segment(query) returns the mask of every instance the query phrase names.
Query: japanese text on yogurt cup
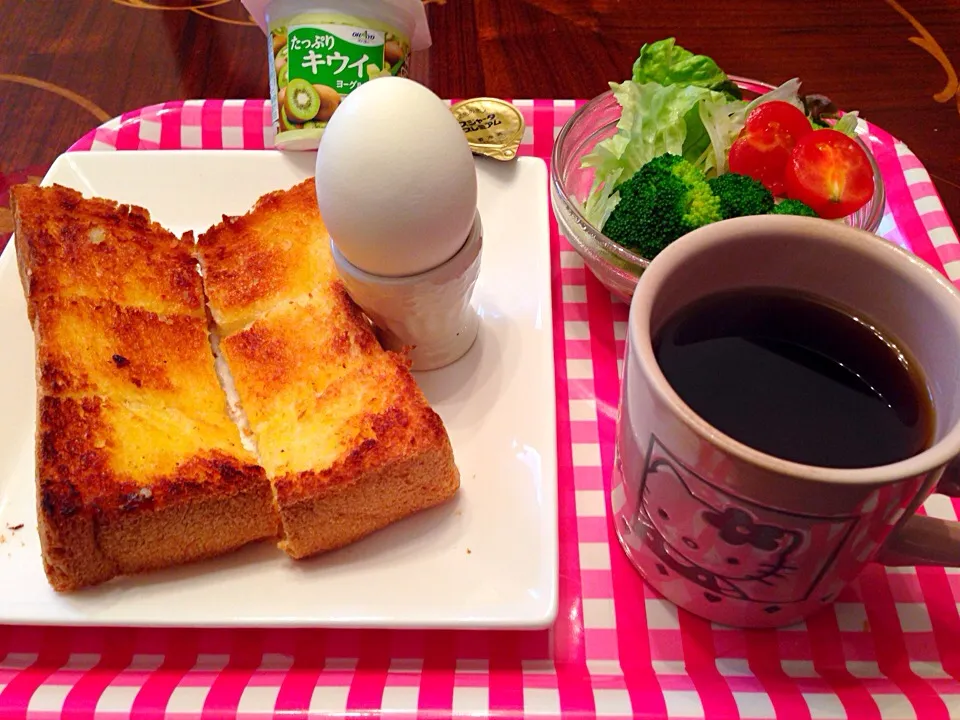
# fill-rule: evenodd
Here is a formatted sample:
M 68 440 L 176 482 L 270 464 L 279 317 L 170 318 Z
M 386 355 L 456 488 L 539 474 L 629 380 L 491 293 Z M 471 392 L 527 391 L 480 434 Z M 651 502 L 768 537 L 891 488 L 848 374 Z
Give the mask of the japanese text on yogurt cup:
M 269 68 L 273 118 L 277 146 L 300 150 L 316 147 L 323 129 L 344 96 L 367 81 L 384 76 L 406 76 L 410 48 L 409 39 L 397 29 L 376 20 L 329 12 L 311 12 L 269 21 L 270 64 Z

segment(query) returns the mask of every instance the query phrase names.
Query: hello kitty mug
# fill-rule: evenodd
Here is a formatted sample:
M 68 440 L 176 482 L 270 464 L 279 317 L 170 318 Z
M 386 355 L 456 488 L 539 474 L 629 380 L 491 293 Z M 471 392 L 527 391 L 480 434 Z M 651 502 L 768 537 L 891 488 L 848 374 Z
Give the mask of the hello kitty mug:
M 672 603 L 709 620 L 730 626 L 771 627 L 794 624 L 832 602 L 871 560 L 890 565 L 960 565 L 960 524 L 914 514 L 931 491 L 959 495 L 953 460 L 960 452 L 960 294 L 944 277 L 918 258 L 871 234 L 832 221 L 773 215 L 734 219 L 706 226 L 674 242 L 653 260 L 640 279 L 630 307 L 627 348 L 619 408 L 611 500 L 618 537 L 626 554 L 649 584 Z M 871 317 L 910 349 L 928 380 L 935 416 L 935 433 L 929 448 L 906 460 L 874 468 L 837 469 L 809 466 L 773 457 L 747 446 L 711 427 L 685 404 L 667 382 L 655 359 L 652 339 L 671 314 L 705 295 L 749 287 L 779 288 L 816 294 Z

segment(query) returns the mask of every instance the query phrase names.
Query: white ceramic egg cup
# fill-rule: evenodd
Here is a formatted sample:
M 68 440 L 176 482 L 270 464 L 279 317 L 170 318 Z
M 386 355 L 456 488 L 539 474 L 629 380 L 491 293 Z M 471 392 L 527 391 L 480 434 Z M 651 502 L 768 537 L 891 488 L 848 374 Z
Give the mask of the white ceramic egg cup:
M 397 277 L 374 275 L 361 270 L 347 260 L 331 239 L 331 249 L 336 267 L 348 293 L 380 331 L 380 340 L 387 349 L 399 352 L 407 350 L 414 371 L 438 369 L 454 362 L 464 355 L 473 345 L 479 330 L 479 316 L 471 304 L 471 297 L 479 274 L 483 231 L 478 211 L 473 226 L 464 244 L 453 257 L 436 267 L 419 274 Z

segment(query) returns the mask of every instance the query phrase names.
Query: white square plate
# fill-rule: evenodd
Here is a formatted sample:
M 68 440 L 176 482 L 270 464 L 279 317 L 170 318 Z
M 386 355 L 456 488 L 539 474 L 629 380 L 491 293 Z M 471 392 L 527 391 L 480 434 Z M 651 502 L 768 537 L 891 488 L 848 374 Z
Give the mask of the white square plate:
M 558 600 L 557 469 L 546 168 L 540 159 L 525 158 L 506 164 L 478 159 L 479 207 L 485 229 L 482 265 L 474 299 L 483 319 L 477 342 L 463 359 L 444 369 L 417 374 L 417 380 L 447 426 L 463 483 L 455 501 L 401 522 L 347 548 L 308 561 L 294 562 L 267 542 L 212 561 L 116 581 L 72 595 L 58 595 L 49 588 L 42 571 L 34 501 L 35 364 L 33 339 L 18 278 L 13 240 L 0 259 L 0 536 L 0 623 L 106 625 L 535 628 L 549 626 L 556 618 Z M 226 214 L 244 214 L 263 193 L 292 185 L 312 174 L 315 154 L 266 151 L 149 151 L 65 154 L 56 161 L 43 181 L 71 186 L 80 192 L 146 207 L 157 221 L 175 232 L 205 230 Z

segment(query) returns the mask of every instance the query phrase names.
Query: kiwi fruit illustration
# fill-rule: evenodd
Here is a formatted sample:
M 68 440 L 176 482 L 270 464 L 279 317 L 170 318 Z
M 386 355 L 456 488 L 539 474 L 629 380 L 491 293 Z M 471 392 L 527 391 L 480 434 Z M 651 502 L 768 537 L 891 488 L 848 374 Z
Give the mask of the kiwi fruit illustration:
M 279 113 L 279 123 L 281 131 L 289 131 L 299 129 L 303 126 L 298 123 L 291 121 L 287 114 L 286 108 L 281 105 Z
M 284 106 L 289 118 L 295 122 L 301 123 L 315 118 L 320 110 L 321 106 L 321 98 L 316 88 L 307 81 L 301 78 L 292 78 L 287 85 Z
M 320 106 L 319 110 L 315 116 L 316 120 L 323 122 L 328 121 L 340 103 L 341 99 L 339 94 L 335 89 L 325 85 L 315 85 L 313 87 L 317 94 L 320 101 Z
M 390 40 L 384 44 L 384 62 L 392 65 L 403 59 L 404 54 L 402 46 L 395 40 Z

